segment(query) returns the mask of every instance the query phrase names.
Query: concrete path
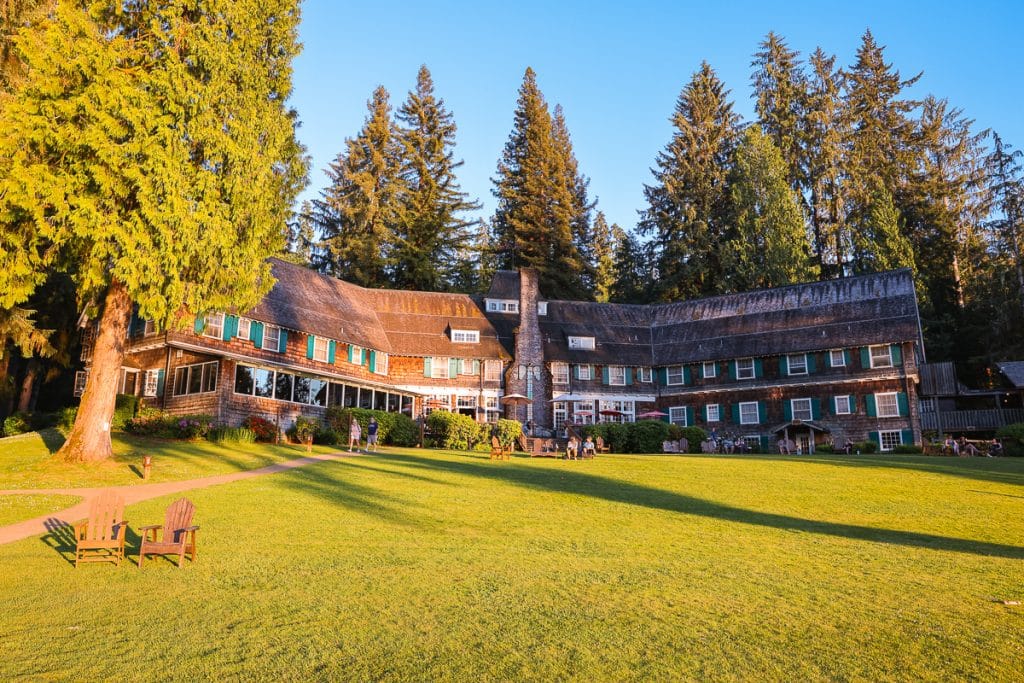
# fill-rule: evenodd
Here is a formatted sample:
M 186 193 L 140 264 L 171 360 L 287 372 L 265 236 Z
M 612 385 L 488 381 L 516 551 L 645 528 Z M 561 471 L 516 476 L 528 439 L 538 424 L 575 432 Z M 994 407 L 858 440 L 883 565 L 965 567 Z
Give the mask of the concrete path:
M 81 496 L 84 500 L 64 510 L 6 526 L 0 527 L 0 545 L 51 532 L 58 528 L 67 527 L 88 517 L 89 504 L 95 496 L 104 491 L 116 491 L 123 496 L 127 505 L 166 495 L 222 484 L 285 471 L 310 464 L 338 459 L 344 457 L 351 457 L 355 454 L 337 452 L 331 454 L 313 455 L 252 470 L 183 481 L 99 488 L 34 489 L 0 490 L 0 495 L 68 495 Z

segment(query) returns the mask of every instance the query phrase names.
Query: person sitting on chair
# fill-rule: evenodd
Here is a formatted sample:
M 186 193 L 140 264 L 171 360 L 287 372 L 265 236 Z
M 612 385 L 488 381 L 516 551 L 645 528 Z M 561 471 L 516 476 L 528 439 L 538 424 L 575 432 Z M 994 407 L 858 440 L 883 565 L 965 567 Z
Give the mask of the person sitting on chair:
M 593 458 L 595 454 L 595 446 L 591 436 L 588 435 L 582 447 L 582 457 L 589 457 Z
M 577 459 L 579 451 L 579 443 L 574 435 L 569 440 L 566 447 L 566 459 Z

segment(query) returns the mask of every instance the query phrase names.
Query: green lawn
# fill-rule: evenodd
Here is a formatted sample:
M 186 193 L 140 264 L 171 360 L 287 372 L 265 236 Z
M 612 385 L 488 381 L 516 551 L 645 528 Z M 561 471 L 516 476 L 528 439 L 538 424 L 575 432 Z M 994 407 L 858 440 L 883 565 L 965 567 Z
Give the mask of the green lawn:
M 1024 607 L 1003 605 L 1004 600 L 1024 600 L 1024 459 L 945 459 L 918 457 L 609 456 L 590 461 L 533 460 L 491 461 L 480 455 L 410 450 L 393 450 L 192 492 L 201 526 L 199 562 L 180 571 L 158 559 L 141 572 L 133 566 L 69 566 L 66 537 L 33 539 L 1 547 L 0 679 L 487 680 L 1020 680 L 1024 651 Z M 157 522 L 170 498 L 131 507 L 132 525 Z
M 110 462 L 99 465 L 79 465 L 59 462 L 52 455 L 65 440 L 55 428 L 0 439 L 0 489 L 95 487 L 128 485 L 182 480 L 252 469 L 305 456 L 305 447 L 293 445 L 247 444 L 217 444 L 207 441 L 190 442 L 139 438 L 123 433 L 113 433 L 114 458 Z M 150 480 L 142 481 L 142 458 L 146 455 L 153 456 L 153 469 Z M 337 447 L 314 446 L 314 452 L 336 452 Z
M 63 495 L 19 495 L 0 495 L 0 526 L 11 524 L 68 508 L 81 500 L 79 496 Z

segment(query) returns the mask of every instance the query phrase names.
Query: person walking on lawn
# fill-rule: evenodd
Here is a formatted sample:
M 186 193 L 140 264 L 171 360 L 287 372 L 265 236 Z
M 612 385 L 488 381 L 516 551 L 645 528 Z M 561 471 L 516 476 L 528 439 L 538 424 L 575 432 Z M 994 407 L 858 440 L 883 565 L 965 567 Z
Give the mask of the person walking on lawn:
M 353 452 L 353 446 L 354 444 L 356 449 L 358 452 L 361 438 L 361 428 L 356 418 L 351 416 L 350 421 L 350 434 L 348 451 Z
M 378 437 L 378 423 L 375 418 L 371 417 L 369 421 L 367 429 L 366 452 L 369 453 L 372 445 L 372 451 L 377 451 Z

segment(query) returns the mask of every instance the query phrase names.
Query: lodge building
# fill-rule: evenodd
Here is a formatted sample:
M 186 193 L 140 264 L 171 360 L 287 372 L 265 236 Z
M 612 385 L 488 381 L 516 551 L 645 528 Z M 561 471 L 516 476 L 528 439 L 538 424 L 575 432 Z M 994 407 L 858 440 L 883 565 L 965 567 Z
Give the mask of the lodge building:
M 404 412 L 415 417 L 440 409 L 464 413 L 484 422 L 503 415 L 559 431 L 568 423 L 634 420 L 643 413 L 663 412 L 663 420 L 749 441 L 757 449 L 768 451 L 785 435 L 808 451 L 820 443 L 873 440 L 884 450 L 921 441 L 917 394 L 920 324 L 911 273 L 904 270 L 668 304 L 636 305 L 547 300 L 539 290 L 535 270 L 499 271 L 485 296 L 362 288 L 277 259 L 271 262 L 276 285 L 257 307 L 243 314 L 216 312 L 197 320 L 193 330 L 157 332 L 149 322 L 133 318 L 121 389 L 173 414 L 205 413 L 228 425 L 254 414 L 273 419 L 285 429 L 300 415 L 317 417 L 334 405 Z M 501 396 L 520 393 L 533 401 L 526 406 L 502 405 Z M 81 391 L 87 376 L 84 372 L 75 389 Z M 88 367 L 89 344 L 82 353 Z

